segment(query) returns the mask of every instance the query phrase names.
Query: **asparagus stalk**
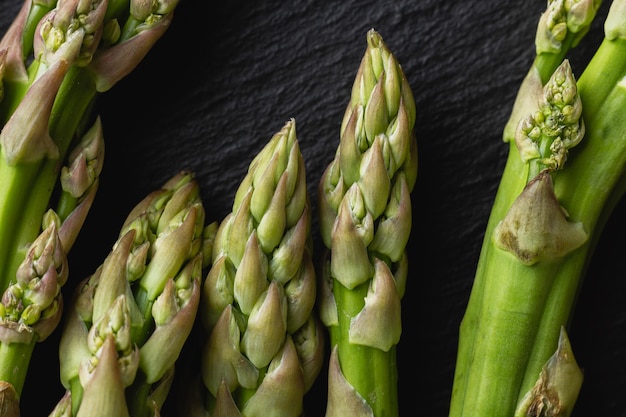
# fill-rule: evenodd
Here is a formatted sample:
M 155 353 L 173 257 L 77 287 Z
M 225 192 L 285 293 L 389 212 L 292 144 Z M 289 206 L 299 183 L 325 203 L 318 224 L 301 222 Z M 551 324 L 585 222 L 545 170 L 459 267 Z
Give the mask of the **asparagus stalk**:
M 379 33 L 372 29 L 367 34 L 367 47 L 354 81 L 351 97 L 342 122 L 340 142 L 335 157 L 325 170 L 319 185 L 319 211 L 322 240 L 328 249 L 324 263 L 320 305 L 321 316 L 330 333 L 331 356 L 329 366 L 327 416 L 394 416 L 399 414 L 397 391 L 396 347 L 401 335 L 401 299 L 404 293 L 408 267 L 405 249 L 411 229 L 411 206 L 410 193 L 416 181 L 417 167 L 417 145 L 413 131 L 415 119 L 415 104 L 409 84 L 399 64 L 384 42 Z
M 61 381 L 67 392 L 50 415 L 61 416 L 123 416 L 146 417 L 159 412 L 169 392 L 177 359 L 194 323 L 200 299 L 202 271 L 209 256 L 203 243 L 212 236 L 205 234 L 204 224 L 205 214 L 199 195 L 199 188 L 191 173 L 182 172 L 138 203 L 128 216 L 109 255 L 95 272 L 77 287 L 62 333 L 59 350 Z
M 201 355 L 202 380 L 204 384 L 202 410 L 212 416 L 300 416 L 303 412 L 303 400 L 319 373 L 324 359 L 323 328 L 314 310 L 316 299 L 316 276 L 312 258 L 311 218 L 304 163 L 297 140 L 295 119 L 291 119 L 269 141 L 253 160 L 235 195 L 232 212 L 221 222 L 214 241 L 212 266 L 204 282 L 201 316 L 207 336 Z
M 61 288 L 67 279 L 67 254 L 71 248 L 93 201 L 103 160 L 102 126 L 95 108 L 98 94 L 107 91 L 136 66 L 168 27 L 176 2 L 107 1 L 81 2 L 74 0 L 35 2 L 25 0 L 20 11 L 0 41 L 0 179 L 0 291 L 3 295 L 0 310 L 0 380 L 12 385 L 13 403 L 17 405 L 35 343 L 43 340 L 54 330 L 62 312 Z
M 543 367 L 557 349 L 561 327 L 566 327 L 589 260 L 605 222 L 625 190 L 626 180 L 626 125 L 622 116 L 626 90 L 622 78 L 626 73 L 626 24 L 623 0 L 616 0 L 611 4 L 605 25 L 605 38 L 576 83 L 561 83 L 563 103 L 556 106 L 543 106 L 518 122 L 516 136 L 510 143 L 509 154 L 489 220 L 470 298 L 460 331 L 459 348 L 449 416 L 510 416 L 536 384 Z M 547 229 L 555 233 L 551 240 L 568 244 L 568 250 L 550 252 L 540 242 Z M 576 398 L 555 396 L 550 399 L 552 407 L 560 408 L 560 415 L 569 415 Z M 559 231 L 543 209 L 549 203 L 554 209 L 559 208 L 562 214 L 558 221 L 566 226 Z M 584 127 L 584 134 L 579 145 L 563 152 L 564 139 L 578 129 L 577 139 Z M 511 212 L 517 212 L 517 224 L 526 225 L 526 230 L 500 229 Z M 573 78 L 568 62 L 564 61 L 552 76 L 553 80 Z M 524 241 L 535 243 L 530 246 L 537 256 L 525 258 L 520 250 Z M 546 98 L 553 93 L 549 82 L 543 89 Z M 503 245 L 503 230 L 508 230 L 509 245 Z M 516 208 L 526 200 L 526 213 Z M 537 194 L 535 203 L 528 199 L 530 193 Z M 580 116 L 578 124 L 572 124 L 574 115 Z M 537 162 L 550 162 L 538 170 Z M 551 121 L 567 122 L 550 126 Z M 543 198 L 535 192 L 541 187 Z

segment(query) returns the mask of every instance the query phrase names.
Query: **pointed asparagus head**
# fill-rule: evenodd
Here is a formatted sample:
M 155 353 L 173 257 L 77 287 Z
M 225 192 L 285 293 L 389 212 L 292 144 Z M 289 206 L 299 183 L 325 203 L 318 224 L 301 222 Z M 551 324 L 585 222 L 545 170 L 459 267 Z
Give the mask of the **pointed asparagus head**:
M 15 342 L 28 343 L 32 340 L 43 340 L 48 337 L 57 326 L 60 320 L 62 312 L 62 294 L 60 290 L 67 280 L 68 272 L 67 258 L 58 235 L 56 226 L 53 222 L 38 237 L 31 245 L 27 254 L 16 273 L 16 281 L 5 290 L 0 307 L 2 318 L 0 322 L 0 332 L 3 341 L 8 343 Z
M 560 53 L 567 35 L 571 33 L 573 37 L 573 42 L 574 47 L 587 32 L 591 23 L 593 20 L 600 5 L 601 1 L 597 0 L 549 0 L 546 9 L 542 14 L 539 20 L 536 34 L 535 43 L 537 54 L 546 53 Z
M 538 105 L 537 110 L 529 114 L 519 122 L 515 136 L 515 142 L 523 161 L 530 164 L 528 179 L 532 179 L 543 169 L 557 170 L 562 169 L 567 159 L 569 150 L 580 143 L 583 138 L 585 131 L 584 123 L 581 117 L 582 113 L 582 103 L 577 90 L 576 81 L 568 60 L 564 60 L 554 73 L 543 89 L 543 95 Z

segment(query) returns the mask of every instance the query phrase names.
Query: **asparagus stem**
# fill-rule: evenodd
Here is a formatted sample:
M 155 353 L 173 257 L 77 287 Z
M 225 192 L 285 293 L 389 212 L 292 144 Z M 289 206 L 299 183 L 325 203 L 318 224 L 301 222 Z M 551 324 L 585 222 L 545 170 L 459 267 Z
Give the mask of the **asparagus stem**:
M 28 365 L 31 359 L 36 342 L 34 341 L 30 343 L 8 343 L 0 342 L 0 355 L 3 359 L 0 363 L 0 381 L 10 381 L 18 395 L 22 392 L 26 380 Z
M 578 153 L 572 153 L 567 169 L 560 173 L 555 185 L 555 191 L 563 205 L 568 208 L 571 217 L 581 221 L 592 236 L 591 241 L 571 255 L 554 276 L 554 285 L 538 331 L 538 338 L 547 342 L 534 345 L 529 362 L 529 369 L 525 387 L 529 386 L 532 379 L 532 372 L 536 374 L 557 344 L 558 326 L 569 323 L 569 317 L 588 262 L 603 227 L 625 190 L 626 160 L 626 146 L 623 139 L 626 134 L 626 125 L 622 116 L 626 103 L 626 85 L 623 84 L 622 77 L 626 72 L 626 62 L 622 58 L 623 66 L 612 65 L 601 74 L 589 72 L 595 68 L 585 69 L 578 84 L 583 105 L 583 117 L 586 122 L 587 133 L 584 148 Z M 620 38 L 612 41 L 621 48 L 612 48 L 615 61 L 626 54 L 626 39 Z M 597 79 L 601 78 L 613 84 L 610 90 L 596 81 L 588 83 L 586 79 L 589 75 Z M 587 103 L 601 103 L 596 107 L 587 105 Z M 614 75 L 616 72 L 622 74 L 617 81 Z M 595 56 L 591 62 L 595 64 Z M 604 98 L 597 97 L 604 94 Z
M 398 380 L 395 348 L 387 352 L 380 349 L 351 343 L 349 335 L 350 321 L 364 308 L 364 300 L 367 294 L 367 284 L 351 290 L 335 282 L 333 290 L 337 305 L 340 309 L 338 312 L 339 324 L 330 328 L 330 336 L 338 350 L 338 354 L 341 359 L 342 371 L 345 377 L 369 402 L 374 403 L 373 410 L 375 416 L 382 415 L 399 415 L 398 393 L 397 388 Z M 371 401 L 373 397 L 377 401 Z

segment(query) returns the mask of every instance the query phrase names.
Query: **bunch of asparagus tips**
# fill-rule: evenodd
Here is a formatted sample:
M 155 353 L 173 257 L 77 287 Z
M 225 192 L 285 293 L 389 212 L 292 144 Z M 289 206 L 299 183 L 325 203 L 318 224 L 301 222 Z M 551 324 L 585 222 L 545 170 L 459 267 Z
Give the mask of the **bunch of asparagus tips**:
M 235 195 L 232 212 L 221 222 L 214 241 L 212 263 L 204 284 L 200 311 L 205 339 L 202 350 L 200 388 L 183 402 L 185 416 L 301 416 L 304 412 L 304 396 L 312 386 L 325 362 L 324 335 L 319 323 L 328 327 L 332 353 L 329 366 L 327 416 L 399 416 L 395 348 L 401 336 L 400 301 L 404 293 L 408 267 L 405 251 L 411 228 L 410 192 L 415 182 L 417 170 L 417 145 L 413 132 L 415 105 L 410 88 L 399 64 L 378 33 L 372 29 L 367 35 L 367 47 L 357 75 L 341 129 L 341 139 L 334 158 L 320 181 L 318 197 L 321 237 L 328 246 L 327 253 L 318 258 L 312 252 L 311 214 L 304 162 L 298 143 L 295 119 L 290 120 L 270 140 L 253 160 Z
M 402 69 L 377 32 L 371 30 L 342 126 L 340 145 L 320 184 L 321 235 L 328 249 L 318 274 L 312 247 L 311 209 L 303 157 L 300 152 L 293 118 L 273 137 L 253 161 L 235 196 L 232 212 L 220 223 L 206 223 L 198 186 L 192 173 L 183 171 L 139 203 L 128 216 L 109 255 L 93 274 L 79 283 L 68 306 L 60 343 L 61 384 L 67 389 L 50 416 L 125 415 L 138 417 L 158 415 L 174 381 L 174 366 L 200 312 L 206 338 L 200 359 L 202 386 L 200 402 L 187 404 L 189 414 L 299 416 L 304 412 L 303 399 L 321 371 L 325 358 L 323 322 L 330 330 L 332 354 L 327 415 L 398 415 L 395 352 L 401 333 L 400 306 L 407 276 L 407 260 L 404 249 L 410 233 L 410 195 L 418 167 L 414 134 L 415 104 Z M 103 124 L 96 112 L 96 98 L 132 71 L 168 27 L 177 2 L 63 0 L 39 3 L 26 1 L 0 43 L 0 117 L 2 121 L 0 171 L 0 283 L 3 294 L 0 306 L 0 377 L 4 415 L 19 415 L 19 400 L 35 344 L 46 339 L 60 323 L 63 312 L 61 289 L 70 276 L 67 257 L 93 202 L 103 164 L 104 149 Z M 374 357 L 374 373 L 363 372 Z
M 177 2 L 153 2 L 110 0 L 85 1 L 71 0 L 36 2 L 25 0 L 19 12 L 0 41 L 0 216 L 0 376 L 1 400 L 6 412 L 17 412 L 29 365 L 36 343 L 45 340 L 59 324 L 63 309 L 61 289 L 68 279 L 69 269 L 67 256 L 93 203 L 103 165 L 104 146 L 102 122 L 96 112 L 96 97 L 111 88 L 135 68 L 169 26 Z
M 604 38 L 578 78 L 567 57 L 588 31 L 600 5 L 600 1 L 584 0 L 579 2 L 549 1 L 537 24 L 536 56 L 520 88 L 503 136 L 509 151 L 489 220 L 468 305 L 461 324 L 455 375 L 449 416 L 568 416 L 573 412 L 583 381 L 583 373 L 575 358 L 575 344 L 570 342 L 567 331 L 585 273 L 605 223 L 626 189 L 626 127 L 623 115 L 626 104 L 626 15 L 625 0 L 612 0 L 604 24 Z

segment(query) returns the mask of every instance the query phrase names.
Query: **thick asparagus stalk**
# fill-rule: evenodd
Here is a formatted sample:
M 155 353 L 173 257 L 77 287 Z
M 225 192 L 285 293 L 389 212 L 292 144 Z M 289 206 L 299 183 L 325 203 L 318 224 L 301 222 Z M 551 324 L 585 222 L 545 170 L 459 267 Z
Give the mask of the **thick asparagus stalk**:
M 291 119 L 277 132 L 251 162 L 248 172 L 237 190 L 232 211 L 221 223 L 214 242 L 212 265 L 204 283 L 202 317 L 208 335 L 201 360 L 205 399 L 203 409 L 213 416 L 300 416 L 303 411 L 303 400 L 320 371 L 324 358 L 323 328 L 314 310 L 316 299 L 316 276 L 312 258 L 311 218 L 304 163 L 297 140 L 295 120 Z
M 625 182 L 626 144 L 625 137 L 626 125 L 622 116 L 626 96 L 622 78 L 626 72 L 626 21 L 623 13 L 624 1 L 613 1 L 605 25 L 605 38 L 578 81 L 561 92 L 565 106 L 546 106 L 518 122 L 516 139 L 510 141 L 509 154 L 489 221 L 468 306 L 461 325 L 459 347 L 450 412 L 450 416 L 510 416 L 539 379 L 543 367 L 557 348 L 561 328 L 568 325 L 572 309 L 588 262 L 604 224 L 624 190 Z M 532 217 L 550 223 L 550 230 L 556 234 L 552 241 L 567 242 L 569 249 L 550 253 L 540 245 L 533 246 L 538 256 L 531 261 L 519 256 L 521 251 L 511 251 L 512 245 L 504 245 L 500 228 L 508 215 L 523 201 L 540 181 L 545 195 L 527 207 L 526 215 L 519 216 L 518 223 L 529 225 Z M 579 132 L 584 125 L 584 136 L 578 145 L 555 159 L 565 138 L 572 133 L 571 116 L 580 114 Z M 536 223 L 522 235 L 509 234 L 511 244 L 519 246 L 523 240 L 539 242 L 546 229 Z M 559 222 L 567 221 L 567 227 L 557 231 L 541 206 L 548 202 L 563 213 Z M 575 399 L 551 397 L 551 406 L 559 406 L 561 415 L 569 415 Z M 533 177 L 539 171 L 532 167 L 538 160 L 562 161 Z M 563 72 L 572 73 L 565 60 L 552 78 L 562 78 Z M 530 120 L 543 117 L 544 123 L 535 131 Z M 539 150 L 539 159 L 530 160 L 527 156 Z M 558 140 L 547 140 L 550 129 Z M 534 151 L 531 145 L 535 137 L 539 140 Z M 550 87 L 546 86 L 543 91 L 548 96 Z M 557 125 L 550 126 L 551 121 L 559 121 Z M 588 237 L 582 242 L 582 233 Z
M 190 173 L 183 172 L 173 178 L 138 204 L 130 213 L 111 252 L 100 267 L 77 287 L 61 338 L 59 353 L 62 383 L 68 392 L 54 410 L 52 415 L 87 416 L 151 416 L 159 412 L 167 396 L 173 377 L 174 366 L 192 328 L 200 300 L 202 272 L 205 260 L 204 240 L 211 237 L 204 234 L 204 211 L 197 184 Z
M 61 312 L 60 289 L 67 277 L 66 262 L 61 260 L 70 250 L 93 201 L 103 158 L 102 127 L 95 108 L 97 95 L 107 90 L 132 70 L 164 32 L 172 18 L 176 2 L 152 2 L 105 0 L 90 2 L 71 0 L 36 2 L 26 1 L 0 42 L 0 146 L 0 292 L 4 293 L 0 310 L 0 379 L 12 385 L 16 398 L 21 394 L 28 365 L 35 343 L 44 339 L 55 327 Z M 59 268 L 54 288 L 50 275 L 43 267 Z M 57 253 L 53 261 L 49 256 L 39 257 L 48 253 Z M 40 249 L 45 241 L 48 249 Z
M 367 34 L 367 47 L 353 85 L 352 94 L 342 122 L 340 143 L 334 159 L 326 169 L 319 185 L 319 209 L 321 234 L 328 251 L 325 262 L 320 301 L 321 316 L 330 333 L 331 354 L 329 367 L 327 416 L 393 416 L 399 414 L 397 391 L 396 347 L 401 335 L 401 303 L 407 275 L 407 258 L 405 251 L 411 228 L 411 206 L 410 193 L 415 183 L 417 171 L 417 145 L 413 131 L 415 119 L 415 104 L 409 84 L 399 64 L 378 33 L 371 29 Z

